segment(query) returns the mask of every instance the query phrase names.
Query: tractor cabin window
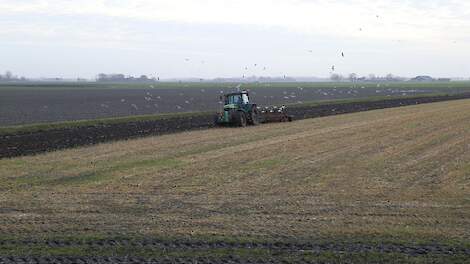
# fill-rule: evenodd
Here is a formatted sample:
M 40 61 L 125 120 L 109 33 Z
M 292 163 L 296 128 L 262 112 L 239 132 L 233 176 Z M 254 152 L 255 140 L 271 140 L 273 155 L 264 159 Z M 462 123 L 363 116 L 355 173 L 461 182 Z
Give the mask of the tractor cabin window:
M 242 100 L 242 99 L 240 95 L 232 95 L 227 97 L 227 104 L 239 104 Z

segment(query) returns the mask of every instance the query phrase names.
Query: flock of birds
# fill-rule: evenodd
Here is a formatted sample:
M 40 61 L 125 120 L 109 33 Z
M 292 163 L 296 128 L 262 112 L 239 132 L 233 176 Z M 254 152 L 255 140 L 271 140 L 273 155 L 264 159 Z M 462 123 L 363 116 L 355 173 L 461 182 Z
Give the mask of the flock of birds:
M 321 89 L 316 90 L 314 92 L 324 96 L 332 96 L 336 93 L 345 93 L 350 94 L 355 97 L 359 92 L 351 86 L 351 89 L 342 90 L 335 87 L 333 90 L 328 91 L 324 91 Z M 268 68 L 268 66 L 262 66 L 257 63 L 252 64 L 253 68 L 246 66 L 244 68 L 244 72 L 242 76 L 243 79 L 247 78 L 248 71 L 254 69 L 262 70 L 264 73 Z M 284 91 L 283 96 L 284 100 L 291 100 L 297 97 L 297 94 L 294 92 L 290 92 Z M 144 98 L 147 103 L 154 101 L 161 98 L 160 96 L 154 97 L 148 92 Z M 330 69 L 330 74 L 334 73 L 337 69 L 336 65 L 332 65 Z M 404 94 L 411 91 L 397 91 L 389 89 L 388 93 L 402 92 Z M 339 56 L 340 58 L 345 59 L 346 55 L 344 51 L 340 51 Z M 185 100 L 184 103 L 188 105 L 195 99 L 191 97 L 189 100 Z M 191 58 L 187 57 L 183 59 L 187 63 L 194 61 Z M 136 110 L 138 110 L 138 106 L 135 104 L 130 104 L 130 106 Z M 185 108 L 179 105 L 176 105 L 176 109 L 180 110 Z M 200 60 L 199 63 L 202 64 L 206 64 L 206 60 Z M 310 49 L 306 51 L 313 54 L 314 50 Z M 160 82 L 160 77 L 156 75 L 155 79 Z M 121 103 L 126 103 L 126 99 L 121 99 Z M 160 106 L 156 103 L 154 103 L 154 107 L 158 108 Z M 376 90 L 375 93 L 381 93 L 383 90 Z M 380 15 L 375 15 L 376 19 L 380 19 Z M 364 30 L 361 26 L 358 30 L 362 32 Z M 287 75 L 283 73 L 283 78 L 286 79 Z M 108 108 L 108 105 L 102 105 L 103 108 Z M 298 87 L 301 92 L 303 89 L 302 87 Z M 202 88 L 201 91 L 203 93 L 206 91 Z M 203 80 L 202 78 L 198 79 L 202 82 Z M 269 98 L 274 98 L 275 96 L 273 95 Z M 237 86 L 238 90 L 241 84 Z M 219 93 L 223 94 L 224 90 Z M 150 88 L 154 88 L 152 84 Z M 268 96 L 264 96 L 264 98 L 268 98 Z M 365 87 L 360 87 L 363 89 Z M 387 91 L 383 92 L 387 93 Z M 179 95 L 182 96 L 182 94 Z
M 332 65 L 330 69 L 332 71 L 329 73 L 334 73 L 336 70 L 337 69 L 335 65 Z M 341 50 L 340 55 L 343 58 L 345 58 L 345 54 L 343 50 L 342 52 Z M 192 60 L 189 58 L 184 58 L 185 63 L 186 62 L 190 62 Z M 267 66 L 263 66 L 260 68 L 264 71 L 268 70 L 267 69 Z M 247 74 L 245 73 L 242 75 L 242 79 L 243 79 L 247 78 Z M 250 67 L 246 66 L 244 68 L 245 72 L 248 71 Z M 254 68 L 259 68 L 257 63 L 255 63 L 253 64 Z M 313 53 L 315 51 L 311 49 L 308 50 L 309 53 Z M 287 79 L 287 75 L 284 74 L 282 78 Z M 205 61 L 203 60 L 199 62 L 202 64 L 205 64 Z M 380 16 L 378 15 L 374 16 L 378 19 L 380 19 Z M 363 31 L 363 27 L 359 28 L 359 31 Z M 157 78 L 158 82 L 160 79 L 158 76 Z M 200 79 L 201 83 L 203 80 L 204 79 Z
M 246 79 L 248 75 L 248 71 L 254 69 L 245 65 L 244 69 L 245 71 L 242 75 L 242 79 Z M 261 66 L 257 63 L 252 64 L 256 69 L 260 69 L 264 72 L 268 70 L 268 66 Z M 331 74 L 335 73 L 338 70 L 337 65 L 331 65 L 329 69 Z M 346 55 L 344 51 L 340 51 L 339 55 L 342 59 L 346 59 Z M 184 61 L 187 62 L 187 63 L 193 61 L 191 58 L 185 56 Z M 375 19 L 378 20 L 382 19 L 382 18 L 379 14 L 375 14 Z M 363 27 L 359 27 L 357 31 L 363 32 L 365 29 Z M 308 49 L 307 52 L 312 53 L 314 53 L 314 49 Z M 205 64 L 206 62 L 205 60 L 201 60 L 199 64 Z M 287 80 L 287 75 L 285 74 L 281 74 L 285 80 L 286 78 Z M 156 77 L 157 80 L 160 81 L 160 77 Z M 200 78 L 201 83 L 205 79 Z M 454 40 L 455 41 L 452 41 L 454 44 L 458 42 Z M 401 40 L 397 40 L 397 42 L 401 42 Z
M 379 83 L 374 90 L 374 87 L 356 86 L 325 88 L 319 88 L 315 89 L 298 86 L 292 89 L 283 91 L 282 93 L 266 95 L 257 94 L 257 91 L 252 91 L 251 94 L 264 99 L 265 103 L 271 101 L 283 101 L 287 103 L 303 103 L 299 99 L 311 97 L 312 98 L 323 98 L 327 99 L 334 98 L 341 98 L 356 97 L 362 94 L 367 94 L 374 93 L 389 96 L 396 94 L 407 95 L 428 92 L 423 90 L 406 90 L 395 88 L 391 88 L 385 83 L 383 89 Z M 124 98 L 120 99 L 120 104 L 129 106 L 132 111 L 140 111 L 141 109 L 150 108 L 161 109 L 164 113 L 172 109 L 168 104 L 174 103 L 175 96 L 178 97 L 179 104 L 175 104 L 173 109 L 177 111 L 192 110 L 202 110 L 200 109 L 194 109 L 194 102 L 198 101 L 195 94 L 186 94 L 182 91 L 175 95 L 168 96 L 172 99 L 168 101 L 162 100 L 162 95 L 155 95 L 147 91 L 140 103 L 134 99 L 132 103 Z M 226 88 L 226 90 L 218 90 L 221 95 L 232 89 L 241 86 L 239 85 L 235 87 L 231 86 Z M 199 102 L 198 106 L 209 106 L 213 104 L 208 102 Z M 102 103 L 100 107 L 104 110 L 110 108 L 111 105 Z M 199 89 L 200 94 L 207 93 L 205 89 Z M 217 104 L 224 104 L 220 100 Z M 265 84 L 266 88 L 271 84 Z
M 259 68 L 265 71 L 268 69 L 267 66 L 257 67 L 260 66 L 256 63 L 253 64 L 255 68 Z M 334 73 L 337 69 L 338 68 L 334 65 L 332 65 L 330 69 L 332 71 L 329 73 Z M 344 51 L 341 51 L 340 54 L 341 57 L 344 58 L 346 57 Z M 183 61 L 188 62 L 192 61 L 191 58 L 186 57 Z M 242 76 L 243 80 L 244 79 L 248 76 L 247 75 L 245 72 Z M 250 67 L 246 66 L 244 68 L 245 71 L 248 71 Z M 312 53 L 315 51 L 311 49 L 310 49 L 306 51 L 310 52 L 308 53 Z M 207 62 L 203 60 L 200 61 L 201 64 L 205 64 Z M 375 15 L 376 19 L 380 19 L 381 18 L 379 15 Z M 361 26 L 358 30 L 362 32 L 363 30 L 363 28 Z M 283 78 L 285 79 L 288 77 L 284 73 Z M 159 82 L 160 81 L 160 77 L 157 76 L 156 78 Z M 200 79 L 201 83 L 203 80 L 201 77 Z M 398 40 L 399 42 L 401 41 L 399 40 Z M 456 43 L 456 41 L 453 42 Z

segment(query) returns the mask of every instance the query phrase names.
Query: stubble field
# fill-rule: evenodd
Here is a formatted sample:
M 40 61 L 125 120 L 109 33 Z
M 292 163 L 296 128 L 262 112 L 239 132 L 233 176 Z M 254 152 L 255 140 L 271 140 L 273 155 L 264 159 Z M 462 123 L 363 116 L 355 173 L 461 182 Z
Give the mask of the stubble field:
M 470 133 L 470 100 L 461 100 L 305 120 L 240 129 L 224 128 L 131 140 L 49 153 L 35 156 L 0 160 L 0 253 L 5 261 L 34 256 L 69 257 L 90 261 L 123 261 L 130 257 L 139 260 L 185 261 L 197 259 L 201 262 L 260 262 L 267 261 L 307 262 L 324 261 L 337 262 L 348 261 L 464 263 L 470 256 Z

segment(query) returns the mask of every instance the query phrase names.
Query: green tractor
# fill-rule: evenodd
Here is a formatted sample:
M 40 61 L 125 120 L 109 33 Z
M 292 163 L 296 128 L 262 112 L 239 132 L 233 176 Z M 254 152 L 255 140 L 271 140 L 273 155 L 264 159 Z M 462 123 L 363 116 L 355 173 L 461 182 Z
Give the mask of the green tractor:
M 248 125 L 258 125 L 260 122 L 260 118 L 258 109 L 256 104 L 250 103 L 249 96 L 247 91 L 242 91 L 226 94 L 220 99 L 224 101 L 224 107 L 222 112 L 216 114 L 215 119 L 215 125 L 233 125 L 237 126 L 244 127 Z

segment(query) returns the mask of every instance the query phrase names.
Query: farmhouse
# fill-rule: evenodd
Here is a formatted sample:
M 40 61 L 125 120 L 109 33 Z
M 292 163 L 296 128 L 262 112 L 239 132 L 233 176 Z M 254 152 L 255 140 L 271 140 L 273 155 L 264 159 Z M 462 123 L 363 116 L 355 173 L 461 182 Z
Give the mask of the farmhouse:
M 435 80 L 432 77 L 423 75 L 424 76 L 418 76 L 414 78 L 410 79 L 410 81 L 426 82 L 433 81 Z

